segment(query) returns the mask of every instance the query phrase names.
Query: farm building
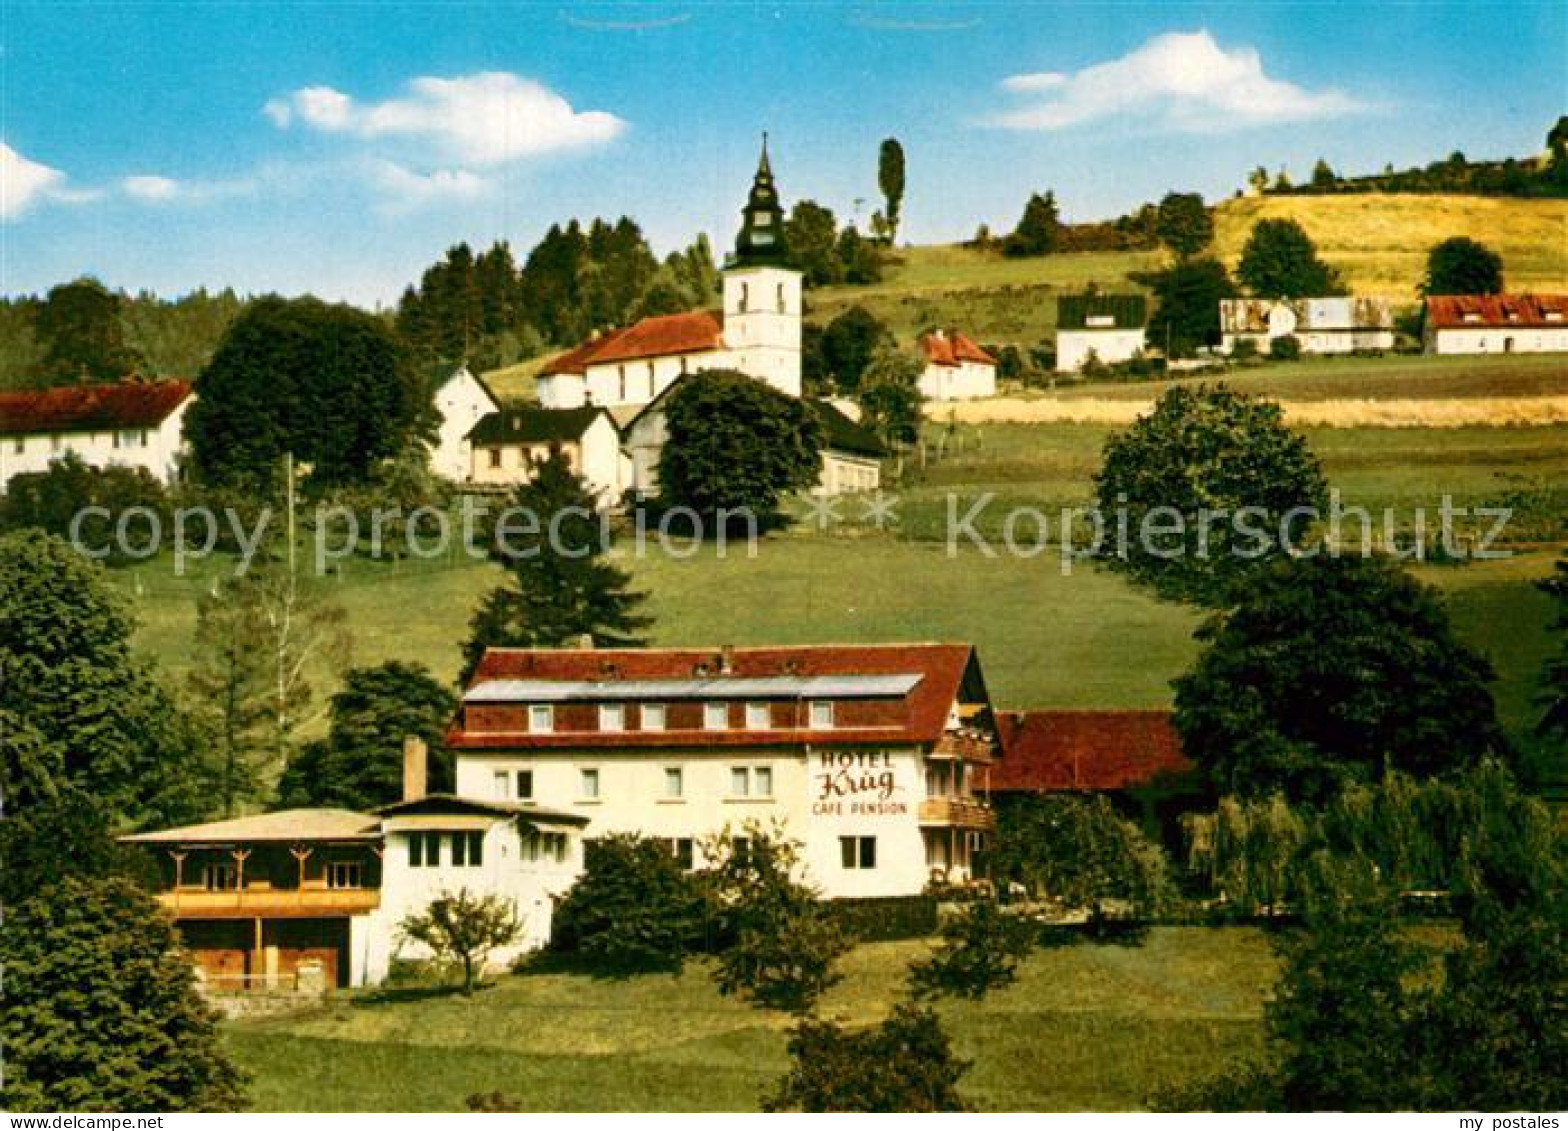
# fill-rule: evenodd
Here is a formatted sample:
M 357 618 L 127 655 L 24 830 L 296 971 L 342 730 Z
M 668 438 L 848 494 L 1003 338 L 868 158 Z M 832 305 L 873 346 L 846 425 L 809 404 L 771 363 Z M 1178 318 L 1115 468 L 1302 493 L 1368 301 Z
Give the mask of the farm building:
M 1011 796 L 1059 792 L 1097 793 L 1107 796 L 1126 814 L 1139 820 L 1148 828 L 1170 830 L 1173 811 L 1187 807 L 1186 802 L 1202 791 L 1195 765 L 1184 753 L 1167 710 L 1052 710 L 999 713 L 996 722 L 1002 756 L 991 773 L 990 789 L 999 804 Z
M 590 819 L 586 836 L 631 831 L 662 838 L 685 864 L 700 866 L 703 839 L 717 835 L 741 836 L 745 821 L 778 822 L 802 843 L 807 877 L 829 897 L 915 895 L 936 875 L 958 883 L 969 878 L 994 822 L 985 795 L 997 748 L 988 699 L 975 651 L 968 645 L 916 644 L 697 649 L 575 650 L 489 649 L 473 674 L 446 742 L 455 752 L 458 795 L 580 814 Z
M 184 381 L 129 382 L 0 393 L 0 488 L 4 488 L 16 474 L 44 472 L 50 463 L 72 453 L 93 468 L 114 465 L 142 468 L 166 484 L 176 479 L 184 453 L 182 420 L 194 397 L 191 385 Z
M 511 954 L 543 945 L 548 938 L 553 897 L 566 891 L 580 868 L 583 815 L 445 795 L 424 795 L 425 751 L 416 739 L 405 747 L 404 799 L 373 814 L 333 809 L 296 809 L 122 837 L 146 849 L 161 873 L 158 901 L 172 916 L 206 984 L 221 990 L 289 985 L 307 964 L 319 967 L 325 986 L 358 986 L 382 981 L 395 957 L 419 957 L 418 948 L 399 942 L 399 925 L 405 916 L 422 910 L 438 894 L 463 888 L 475 894 L 499 894 L 512 901 L 524 923 L 521 942 L 491 958 L 503 963 Z
M 992 396 L 996 393 L 996 360 L 968 337 L 956 330 L 948 331 L 939 328 L 921 336 L 919 343 L 926 365 L 917 385 L 927 400 L 942 401 Z
M 1091 355 L 1107 365 L 1132 360 L 1144 350 L 1148 314 L 1145 296 L 1090 293 L 1077 295 L 1063 295 L 1058 299 L 1056 345 L 1056 370 L 1063 372 L 1076 372 L 1083 369 Z
M 1520 295 L 1432 296 L 1425 301 L 1424 342 L 1426 352 L 1440 354 L 1469 354 L 1568 351 L 1568 295 Z
M 484 417 L 499 410 L 502 406 L 487 386 L 464 365 L 451 372 L 436 385 L 433 391 L 433 401 L 440 420 L 435 443 L 430 447 L 430 467 L 433 472 L 449 480 L 460 482 L 467 480 L 472 473 L 472 454 L 469 442 L 469 433 Z
M 652 403 L 682 375 L 706 369 L 733 369 L 753 376 L 794 397 L 801 394 L 802 275 L 787 265 L 783 236 L 784 214 L 764 144 L 733 255 L 722 270 L 723 303 L 721 312 L 703 311 L 646 318 L 630 326 L 601 333 L 546 363 L 535 383 L 542 408 L 574 408 L 589 404 L 632 410 Z
M 536 465 L 546 459 L 552 450 L 559 449 L 574 472 L 582 476 L 605 504 L 617 502 L 628 481 L 618 428 L 606 408 L 585 406 L 573 409 L 505 408 L 488 414 L 468 433 L 467 440 L 472 452 L 468 481 L 482 486 L 515 485 L 532 479 Z
M 1273 340 L 1289 337 L 1296 339 L 1303 354 L 1341 354 L 1361 350 L 1388 350 L 1394 348 L 1393 308 L 1387 299 L 1359 295 L 1295 299 L 1240 298 L 1220 300 L 1220 317 L 1223 352 L 1232 353 L 1241 341 L 1250 341 L 1260 352 L 1267 353 Z

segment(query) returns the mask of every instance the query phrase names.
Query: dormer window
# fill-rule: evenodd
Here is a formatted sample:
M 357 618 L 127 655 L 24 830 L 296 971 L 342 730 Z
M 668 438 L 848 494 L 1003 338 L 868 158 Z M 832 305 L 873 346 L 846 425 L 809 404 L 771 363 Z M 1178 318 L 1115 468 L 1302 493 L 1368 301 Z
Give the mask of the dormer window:
M 648 731 L 664 731 L 666 727 L 666 708 L 664 704 L 649 703 L 642 705 L 640 709 L 641 729 Z
M 835 704 L 830 701 L 814 701 L 809 704 L 809 711 L 810 729 L 815 730 L 823 730 L 832 729 L 835 724 Z
M 728 718 L 729 712 L 727 703 L 705 703 L 703 711 L 703 726 L 705 730 L 716 731 L 728 729 Z
M 622 732 L 625 728 L 625 708 L 623 704 L 616 703 L 599 705 L 599 731 L 604 732 Z
M 550 705 L 535 704 L 529 707 L 528 720 L 528 727 L 529 733 L 551 733 L 554 728 L 554 708 Z
M 765 702 L 746 703 L 745 712 L 745 721 L 746 729 L 757 731 L 771 729 L 771 709 L 769 704 Z

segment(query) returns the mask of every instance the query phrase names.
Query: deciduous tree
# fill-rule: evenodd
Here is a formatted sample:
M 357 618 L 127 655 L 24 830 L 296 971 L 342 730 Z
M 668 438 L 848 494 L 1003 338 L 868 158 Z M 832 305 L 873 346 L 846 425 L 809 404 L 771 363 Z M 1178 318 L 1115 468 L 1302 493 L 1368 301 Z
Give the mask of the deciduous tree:
M 1452 237 L 1434 246 L 1428 256 L 1426 273 L 1422 286 L 1423 293 L 1430 296 L 1482 294 L 1498 294 L 1504 290 L 1503 264 L 1501 257 L 1487 246 L 1467 237 Z
M 1159 240 L 1179 257 L 1187 258 L 1199 253 L 1211 243 L 1213 238 L 1213 219 L 1200 194 L 1194 193 L 1169 193 L 1160 201 L 1156 218 L 1156 233 Z
M 1034 257 L 1046 255 L 1055 250 L 1060 230 L 1059 211 L 1052 191 L 1048 191 L 1043 195 L 1036 193 L 1031 195 L 1016 228 L 1003 242 L 1003 254 L 1014 257 Z
M 879 151 L 878 182 L 885 202 L 884 217 L 888 232 L 887 241 L 890 245 L 895 243 L 901 220 L 906 174 L 904 149 L 898 140 L 890 137 L 882 141 Z
M 1303 227 L 1297 221 L 1286 218 L 1271 218 L 1257 221 L 1243 249 L 1237 270 L 1238 279 L 1256 296 L 1271 298 L 1300 298 L 1341 294 L 1344 288 L 1338 274 L 1318 257 L 1315 246 Z
M 43 350 L 41 372 L 47 384 L 77 384 L 120 381 L 141 371 L 145 361 L 126 342 L 122 317 L 122 297 L 89 276 L 52 288 L 35 315 L 34 331 Z
M 439 961 L 455 961 L 462 970 L 461 992 L 468 997 L 478 985 L 489 953 L 516 941 L 522 934 L 523 924 L 512 901 L 498 894 L 475 895 L 461 888 L 456 894 L 445 893 L 438 896 L 421 912 L 409 915 L 401 921 L 400 930 L 403 937 L 426 946 Z
M 630 834 L 614 834 L 592 840 L 585 846 L 584 869 L 557 908 L 552 919 L 552 949 L 577 956 L 596 971 L 611 975 L 658 970 L 679 971 L 687 957 L 708 947 L 714 925 L 706 893 L 691 872 L 685 871 L 666 842 Z
M 967 1110 L 956 1086 L 971 1065 L 957 1056 L 936 1012 L 907 1002 L 896 1005 L 890 1017 L 875 1026 L 857 1031 L 827 1020 L 804 1019 L 792 1030 L 788 1044 L 791 1068 L 763 1105 L 765 1111 L 913 1113 L 920 1112 L 959 1112 Z
M 1149 323 L 1147 339 L 1152 346 L 1162 349 L 1169 358 L 1192 357 L 1200 347 L 1218 344 L 1220 340 L 1219 301 L 1235 295 L 1236 290 L 1224 265 L 1215 258 L 1201 257 L 1176 264 L 1166 270 L 1147 277 L 1156 298 L 1156 310 Z

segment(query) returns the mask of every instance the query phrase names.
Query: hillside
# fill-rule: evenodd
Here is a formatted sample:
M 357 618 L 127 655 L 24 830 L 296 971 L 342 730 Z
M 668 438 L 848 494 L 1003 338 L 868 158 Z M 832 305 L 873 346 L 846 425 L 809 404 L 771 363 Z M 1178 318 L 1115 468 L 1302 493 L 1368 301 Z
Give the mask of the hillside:
M 1444 195 L 1352 195 L 1231 198 L 1216 208 L 1216 247 L 1232 267 L 1254 223 L 1261 218 L 1296 218 L 1317 243 L 1325 258 L 1343 271 L 1352 289 L 1414 304 L 1429 247 L 1450 235 L 1468 235 L 1501 252 L 1510 289 L 1568 291 L 1568 201 Z M 937 321 L 956 325 L 984 341 L 1033 345 L 1054 331 L 1055 295 L 1095 282 L 1102 287 L 1130 288 L 1129 273 L 1157 266 L 1162 255 L 1150 252 L 1060 254 L 1039 259 L 1012 260 L 955 245 L 901 248 L 883 283 L 872 287 L 826 287 L 807 296 L 810 318 L 823 322 L 855 303 L 867 307 L 906 340 Z

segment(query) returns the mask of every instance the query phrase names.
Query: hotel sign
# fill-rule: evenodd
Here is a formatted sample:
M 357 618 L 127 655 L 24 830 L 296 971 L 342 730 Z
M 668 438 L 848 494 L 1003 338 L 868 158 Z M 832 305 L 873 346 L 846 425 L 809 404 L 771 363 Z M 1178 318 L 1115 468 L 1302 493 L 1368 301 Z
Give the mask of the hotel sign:
M 867 816 L 872 817 L 906 816 L 909 811 L 906 786 L 900 783 L 892 754 L 885 751 L 865 752 L 823 752 L 819 756 L 813 777 L 812 816 L 817 817 Z

